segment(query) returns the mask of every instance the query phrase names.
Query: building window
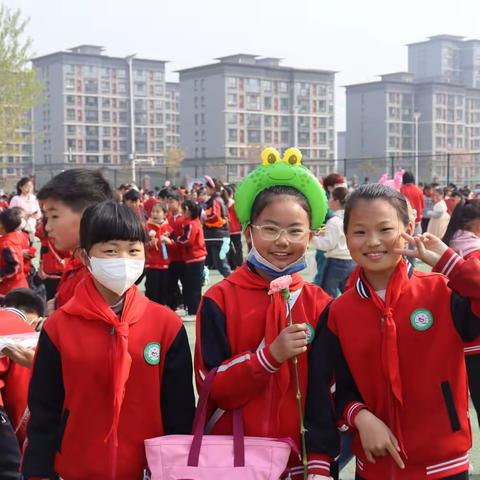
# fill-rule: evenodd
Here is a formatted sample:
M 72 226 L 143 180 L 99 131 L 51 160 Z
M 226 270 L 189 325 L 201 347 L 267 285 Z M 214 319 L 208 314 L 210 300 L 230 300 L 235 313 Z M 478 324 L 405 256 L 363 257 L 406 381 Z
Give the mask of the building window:
M 75 104 L 75 96 L 71 95 L 67 95 L 66 98 L 66 105 L 70 106 L 74 106 Z
M 235 77 L 227 77 L 227 88 L 232 89 L 236 89 L 237 87 L 237 78 Z
M 227 97 L 227 106 L 229 106 L 233 107 L 237 106 L 237 95 L 235 94 L 228 94 Z M 195 98 L 196 100 L 196 97 Z
M 236 113 L 227 113 L 227 123 L 230 125 L 237 125 L 238 118 Z
M 264 109 L 267 110 L 271 110 L 272 108 L 272 97 L 267 96 L 265 97 L 264 98 Z
M 259 130 L 248 130 L 247 133 L 247 142 L 250 143 L 260 143 L 261 141 L 261 131 Z
M 256 78 L 248 78 L 246 81 L 246 90 L 248 91 L 255 92 L 259 92 L 260 90 L 260 80 Z
M 228 150 L 228 155 L 231 157 L 237 157 L 238 155 L 238 149 L 235 147 L 229 147 Z
M 269 80 L 263 80 L 262 84 L 264 93 L 265 92 L 271 92 L 272 90 L 272 82 Z
M 75 90 L 75 82 L 74 78 L 66 78 L 65 81 L 65 90 L 71 91 Z
M 70 108 L 66 110 L 66 119 L 70 121 L 75 121 L 75 109 L 70 109 Z
M 256 110 L 260 110 L 260 96 L 258 95 L 247 94 L 246 97 L 246 107 L 247 109 Z
M 267 144 L 271 144 L 272 142 L 272 132 L 267 130 L 268 131 L 264 131 L 264 143 Z
M 237 131 L 236 129 L 228 129 L 228 142 L 235 142 L 238 140 L 238 136 Z
M 288 93 L 288 83 L 286 82 L 279 82 L 279 92 L 282 93 Z
M 237 177 L 238 175 L 238 165 L 227 165 L 227 176 Z
M 310 134 L 307 132 L 299 132 L 298 137 L 298 141 L 299 145 L 308 145 L 310 142 Z
M 84 81 L 85 87 L 85 92 L 88 93 L 98 93 L 98 81 L 95 79 L 85 79 L 85 83 Z
M 261 116 L 256 114 L 247 114 L 247 126 L 250 127 L 261 127 Z

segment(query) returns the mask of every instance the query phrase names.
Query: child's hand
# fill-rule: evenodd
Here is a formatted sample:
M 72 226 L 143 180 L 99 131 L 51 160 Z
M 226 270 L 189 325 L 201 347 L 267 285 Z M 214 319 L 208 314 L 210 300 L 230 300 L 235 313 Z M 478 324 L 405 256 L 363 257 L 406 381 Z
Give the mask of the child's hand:
M 395 462 L 401 469 L 405 468 L 404 464 L 399 454 L 400 448 L 397 439 L 388 427 L 377 417 L 367 410 L 361 410 L 355 418 L 355 426 L 359 432 L 362 446 L 367 459 L 372 463 L 376 463 L 374 456 L 385 456 L 389 453 Z
M 9 359 L 18 364 L 25 367 L 32 368 L 35 351 L 32 349 L 28 349 L 24 347 L 19 345 L 15 345 L 15 347 L 6 346 L 2 351 Z
M 413 250 L 399 249 L 394 249 L 394 252 L 398 254 L 417 257 L 430 266 L 435 268 L 435 266 L 443 255 L 448 250 L 448 246 L 437 237 L 429 233 L 420 234 L 413 237 L 405 233 L 401 233 L 402 237 L 411 245 L 415 247 Z
M 307 338 L 306 334 L 307 328 L 305 324 L 293 324 L 283 329 L 270 346 L 270 351 L 275 360 L 279 363 L 282 363 L 287 360 L 306 351 L 307 349 Z

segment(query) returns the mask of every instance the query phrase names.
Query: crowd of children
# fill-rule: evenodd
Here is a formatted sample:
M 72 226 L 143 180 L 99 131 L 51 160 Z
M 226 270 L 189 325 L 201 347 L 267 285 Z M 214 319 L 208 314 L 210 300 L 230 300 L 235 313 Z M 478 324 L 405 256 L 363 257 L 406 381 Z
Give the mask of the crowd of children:
M 292 451 L 284 478 L 317 480 L 338 479 L 338 459 L 348 458 L 349 443 L 344 440 L 353 436 L 357 480 L 467 479 L 472 441 L 468 415 L 468 384 L 475 408 L 480 412 L 480 200 L 466 192 L 449 208 L 452 192 L 416 187 L 413 176 L 405 171 L 400 191 L 381 184 L 365 184 L 351 192 L 340 175 L 329 175 L 321 184 L 301 163 L 301 153 L 292 148 L 282 157 L 271 147 L 262 153 L 262 163 L 237 188 L 210 177 L 188 189 L 169 185 L 146 193 L 129 184 L 114 190 L 98 171 L 70 169 L 49 180 L 35 197 L 31 178 L 20 179 L 17 194 L 0 212 L 0 473 L 1 479 L 99 479 L 138 480 L 149 477 L 144 439 L 191 432 L 195 407 L 192 374 L 199 392 L 211 369 L 216 369 L 209 401 L 208 435 L 231 435 L 233 411 L 241 409 L 246 436 L 291 439 L 299 449 L 304 441 L 304 460 Z M 318 272 L 314 284 L 301 278 L 311 240 L 317 249 Z M 194 363 L 183 323 L 196 320 Z M 202 293 L 209 267 L 217 270 L 225 278 Z M 287 279 L 288 294 L 275 292 L 274 282 Z M 17 334 L 31 340 L 37 347 L 27 346 L 11 341 Z M 418 271 L 408 259 L 419 258 L 431 271 Z M 249 250 L 244 262 L 242 234 Z M 145 278 L 145 296 L 139 291 Z M 35 242 L 41 245 L 36 259 Z

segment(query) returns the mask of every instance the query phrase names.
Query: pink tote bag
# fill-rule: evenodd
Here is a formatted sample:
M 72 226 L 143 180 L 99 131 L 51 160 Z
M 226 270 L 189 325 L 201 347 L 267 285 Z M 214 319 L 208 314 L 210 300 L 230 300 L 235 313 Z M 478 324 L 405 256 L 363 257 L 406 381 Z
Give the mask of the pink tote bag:
M 206 420 L 207 403 L 216 369 L 212 369 L 204 382 L 196 412 L 193 427 L 193 435 L 169 435 L 145 440 L 146 455 L 152 480 L 278 480 L 286 470 L 291 448 L 296 446 L 291 439 L 276 439 L 244 436 L 242 415 L 240 410 L 235 410 L 233 416 L 233 436 L 204 435 Z

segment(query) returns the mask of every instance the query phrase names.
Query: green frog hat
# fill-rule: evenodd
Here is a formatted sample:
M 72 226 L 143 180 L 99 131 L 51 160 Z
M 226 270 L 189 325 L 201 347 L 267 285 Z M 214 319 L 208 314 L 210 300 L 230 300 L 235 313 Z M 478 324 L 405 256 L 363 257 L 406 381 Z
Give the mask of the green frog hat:
M 256 198 L 262 191 L 274 186 L 289 186 L 301 192 L 306 198 L 310 206 L 312 229 L 316 230 L 320 228 L 324 221 L 327 211 L 328 205 L 325 191 L 315 176 L 301 163 L 302 153 L 296 148 L 290 148 L 285 151 L 283 159 L 275 148 L 269 147 L 263 150 L 261 154 L 262 164 L 250 173 L 239 185 L 235 194 L 235 209 L 243 230 L 249 225 L 252 208 Z

